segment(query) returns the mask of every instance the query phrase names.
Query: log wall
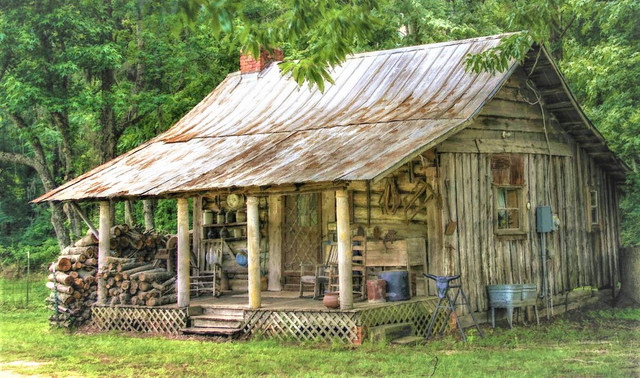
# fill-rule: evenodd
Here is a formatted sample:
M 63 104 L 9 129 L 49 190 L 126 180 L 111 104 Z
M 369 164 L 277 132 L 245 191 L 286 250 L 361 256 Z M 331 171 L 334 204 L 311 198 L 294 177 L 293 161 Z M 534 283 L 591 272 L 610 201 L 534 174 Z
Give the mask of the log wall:
M 440 246 L 435 254 L 430 248 L 428 270 L 435 274 L 460 274 L 475 311 L 484 311 L 488 309 L 486 286 L 491 284 L 536 283 L 540 292 L 542 279 L 539 235 L 536 231 L 535 207 L 548 205 L 559 218 L 559 228 L 547 236 L 547 244 L 550 255 L 547 264 L 551 290 L 555 295 L 565 293 L 582 286 L 613 287 L 618 279 L 619 236 L 616 189 L 606 172 L 573 140 L 563 132 L 551 114 L 544 112 L 544 118 L 529 90 L 525 88 L 523 76 L 516 74 L 485 108 L 472 125 L 438 146 L 439 168 L 432 179 L 437 181 L 442 198 L 441 219 L 442 226 L 432 222 L 429 227 L 429 242 Z M 492 156 L 505 153 L 519 155 L 522 161 L 524 208 L 526 219 L 523 233 L 516 235 L 498 235 L 495 230 L 494 217 L 494 179 L 492 171 Z M 590 192 L 596 188 L 598 196 L 599 225 L 592 225 L 590 215 Z M 448 236 L 443 230 L 449 222 L 456 222 L 455 231 Z

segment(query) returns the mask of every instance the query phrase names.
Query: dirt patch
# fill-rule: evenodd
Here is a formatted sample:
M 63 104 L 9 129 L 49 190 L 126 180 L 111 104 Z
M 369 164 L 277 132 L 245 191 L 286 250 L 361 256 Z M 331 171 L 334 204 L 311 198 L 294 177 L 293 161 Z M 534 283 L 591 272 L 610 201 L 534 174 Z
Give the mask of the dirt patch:
M 20 368 L 31 368 L 38 367 L 49 364 L 48 362 L 24 361 L 14 361 L 8 362 L 0 363 L 0 376 L 5 377 L 11 378 L 20 377 L 42 377 L 45 375 L 36 375 L 17 373 L 11 369 Z

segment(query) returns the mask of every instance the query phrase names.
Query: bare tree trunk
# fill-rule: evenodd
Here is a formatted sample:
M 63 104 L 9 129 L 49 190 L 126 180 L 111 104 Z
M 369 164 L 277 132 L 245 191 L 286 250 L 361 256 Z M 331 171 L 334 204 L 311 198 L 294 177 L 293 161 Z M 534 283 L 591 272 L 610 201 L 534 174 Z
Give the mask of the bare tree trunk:
M 155 200 L 145 199 L 147 200 L 143 200 L 143 209 L 145 225 L 145 230 L 149 231 L 155 228 L 154 220 L 155 206 Z
M 33 157 L 9 152 L 0 151 L 0 161 L 5 161 L 25 165 L 31 167 L 37 172 L 46 192 L 54 189 L 55 183 L 51 172 L 48 167 L 44 149 L 37 134 L 29 132 L 29 126 L 25 120 L 18 114 L 9 114 L 17 128 L 24 131 L 33 150 Z M 58 242 L 61 249 L 69 245 L 70 241 L 69 235 L 64 225 L 65 215 L 61 204 L 50 203 L 51 215 L 51 219 Z
M 116 202 L 112 200 L 110 200 L 110 221 L 112 225 L 118 224 L 116 222 Z
M 84 235 L 82 231 L 82 222 L 81 220 L 73 208 L 69 204 L 65 203 L 63 206 L 64 213 L 65 213 L 69 221 L 71 234 L 71 240 L 76 240 Z
M 71 240 L 64 225 L 64 213 L 62 204 L 58 203 L 50 202 L 51 214 L 51 222 L 54 228 L 57 238 L 59 246 L 61 250 L 70 245 L 71 244 Z
M 135 220 L 133 214 L 133 205 L 131 200 L 125 200 L 124 203 L 124 211 L 125 223 L 131 226 L 135 225 Z

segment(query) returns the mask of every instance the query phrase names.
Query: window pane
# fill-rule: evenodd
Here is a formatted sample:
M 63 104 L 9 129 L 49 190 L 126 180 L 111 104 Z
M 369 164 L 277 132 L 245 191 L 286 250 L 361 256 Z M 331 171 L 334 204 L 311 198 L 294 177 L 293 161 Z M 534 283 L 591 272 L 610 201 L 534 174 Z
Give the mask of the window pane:
M 506 210 L 498 210 L 498 229 L 507 229 L 508 227 L 508 214 Z
M 507 190 L 507 207 L 510 208 L 518 208 L 518 190 L 516 190 L 510 189 L 512 190 Z
M 597 207 L 595 207 L 591 209 L 591 220 L 592 224 L 598 224 L 599 222 L 598 218 L 598 214 Z
M 508 228 L 515 229 L 519 228 L 519 211 L 517 210 L 509 210 L 508 213 Z
M 504 208 L 506 207 L 507 199 L 507 189 L 505 188 L 498 188 L 497 193 L 497 205 L 498 209 Z

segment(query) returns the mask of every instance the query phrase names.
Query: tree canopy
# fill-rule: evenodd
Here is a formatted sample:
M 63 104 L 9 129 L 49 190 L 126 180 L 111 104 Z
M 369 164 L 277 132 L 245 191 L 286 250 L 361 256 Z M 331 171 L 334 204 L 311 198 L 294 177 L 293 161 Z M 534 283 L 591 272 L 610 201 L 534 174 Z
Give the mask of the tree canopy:
M 302 84 L 316 85 L 321 89 L 330 80 L 330 67 L 341 63 L 350 53 L 480 36 L 510 31 L 521 31 L 495 50 L 468 58 L 470 70 L 502 70 L 511 58 L 521 59 L 532 42 L 548 44 L 586 113 L 605 136 L 613 150 L 634 168 L 623 203 L 625 243 L 640 243 L 640 177 L 637 173 L 640 153 L 640 25 L 640 5 L 634 0 L 605 1 L 589 0 L 417 0 L 413 1 L 337 0 L 173 0 L 162 2 L 143 0 L 6 0 L 0 4 L 0 129 L 5 137 L 0 142 L 0 230 L 0 246 L 38 245 L 55 236 L 61 246 L 83 230 L 74 212 L 56 203 L 47 208 L 28 205 L 28 201 L 164 131 L 215 87 L 228 73 L 236 70 L 240 50 L 256 55 L 262 49 L 284 48 L 286 60 L 279 67 Z M 159 227 L 171 227 L 174 211 L 170 203 L 160 203 L 156 216 Z M 142 205 L 133 205 L 140 219 Z

